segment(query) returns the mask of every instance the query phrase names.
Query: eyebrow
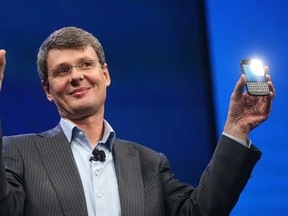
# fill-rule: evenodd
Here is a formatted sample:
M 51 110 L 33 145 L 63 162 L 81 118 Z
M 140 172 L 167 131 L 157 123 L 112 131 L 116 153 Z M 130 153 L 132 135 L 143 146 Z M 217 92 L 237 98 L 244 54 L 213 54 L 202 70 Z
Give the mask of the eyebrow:
M 72 63 L 64 62 L 60 63 L 56 65 L 57 66 L 51 68 L 50 71 L 63 67 L 70 67 L 72 65 L 78 64 L 85 61 L 95 61 L 93 60 L 99 61 L 98 57 L 92 58 L 93 57 L 88 57 L 89 56 L 85 57 L 82 57 L 76 60 L 76 63 L 70 64 Z

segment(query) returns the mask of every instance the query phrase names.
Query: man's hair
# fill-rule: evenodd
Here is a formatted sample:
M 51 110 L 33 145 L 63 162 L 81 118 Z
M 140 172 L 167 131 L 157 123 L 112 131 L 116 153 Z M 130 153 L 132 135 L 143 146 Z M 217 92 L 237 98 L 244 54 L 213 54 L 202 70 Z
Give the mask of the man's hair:
M 95 50 L 98 58 L 101 65 L 105 65 L 105 57 L 103 48 L 98 39 L 90 33 L 79 28 L 73 27 L 65 27 L 55 31 L 44 41 L 40 47 L 38 52 L 37 59 L 38 73 L 41 80 L 46 84 L 48 79 L 47 58 L 49 50 L 53 49 L 72 48 L 84 48 L 90 46 Z

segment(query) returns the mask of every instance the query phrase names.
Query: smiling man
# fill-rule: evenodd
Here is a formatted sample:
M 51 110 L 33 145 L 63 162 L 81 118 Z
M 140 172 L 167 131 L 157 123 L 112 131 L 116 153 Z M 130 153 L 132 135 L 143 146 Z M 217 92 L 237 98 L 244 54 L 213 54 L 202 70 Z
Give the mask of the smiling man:
M 48 75 L 46 79 L 42 77 L 42 84 L 49 101 L 54 101 L 62 118 L 70 120 L 79 127 L 84 129 L 90 143 L 94 147 L 101 138 L 103 129 L 104 108 L 104 104 L 106 97 L 106 89 L 111 83 L 110 77 L 107 64 L 105 62 L 104 56 L 99 56 L 100 60 L 92 46 L 82 47 L 75 47 L 72 49 L 54 46 L 56 47 L 50 50 L 47 56 L 47 69 Z M 41 51 L 39 54 L 39 62 L 42 61 Z
M 65 27 L 54 32 L 44 41 L 39 50 L 38 57 L 38 69 L 43 88 L 49 101 L 54 102 L 59 112 L 60 118 L 59 124 L 51 130 L 37 134 L 25 134 L 3 138 L 3 149 L 0 155 L 0 209 L 1 215 L 54 216 L 63 215 L 74 216 L 115 216 L 154 216 L 229 215 L 236 203 L 251 174 L 253 168 L 261 156 L 261 152 L 249 141 L 248 136 L 251 130 L 268 118 L 275 92 L 269 75 L 266 75 L 270 91 L 270 95 L 263 97 L 255 97 L 242 92 L 247 79 L 242 74 L 231 96 L 227 119 L 224 130 L 213 156 L 209 164 L 203 173 L 198 187 L 193 187 L 174 178 L 167 159 L 164 155 L 136 143 L 119 139 L 111 126 L 104 118 L 104 109 L 106 97 L 106 89 L 111 83 L 110 77 L 102 46 L 94 36 L 80 28 L 70 27 Z M 5 64 L 5 50 L 0 50 L 0 84 L 2 83 Z M 187 163 L 187 172 L 193 172 L 189 167 Z M 191 140 L 186 140 L 188 145 Z M 191 157 L 196 153 L 191 152 Z

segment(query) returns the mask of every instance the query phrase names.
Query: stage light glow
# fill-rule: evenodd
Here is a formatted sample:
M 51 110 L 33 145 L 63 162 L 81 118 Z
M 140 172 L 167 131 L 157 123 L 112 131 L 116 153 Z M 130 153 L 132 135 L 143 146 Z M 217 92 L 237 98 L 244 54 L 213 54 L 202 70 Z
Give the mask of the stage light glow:
M 264 70 L 262 62 L 258 59 L 253 59 L 252 58 L 250 67 L 253 73 L 258 76 L 264 75 Z

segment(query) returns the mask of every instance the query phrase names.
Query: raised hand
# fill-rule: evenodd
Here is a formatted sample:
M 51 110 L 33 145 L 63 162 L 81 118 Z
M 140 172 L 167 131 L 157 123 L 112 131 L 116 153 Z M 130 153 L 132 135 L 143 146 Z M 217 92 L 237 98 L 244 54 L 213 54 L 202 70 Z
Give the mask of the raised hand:
M 4 76 L 4 71 L 6 63 L 6 57 L 5 59 L 6 51 L 2 49 L 0 51 L 0 90 L 1 92 L 2 83 Z
M 270 94 L 267 96 L 251 96 L 246 91 L 243 95 L 243 91 L 246 81 L 246 77 L 242 74 L 235 87 L 230 99 L 230 103 L 226 123 L 224 128 L 224 132 L 244 140 L 247 140 L 250 131 L 256 127 L 261 123 L 267 119 L 271 110 L 272 102 L 275 96 L 275 90 L 271 81 L 271 76 L 266 74 L 266 77 L 270 91 Z M 265 69 L 268 70 L 268 68 Z

